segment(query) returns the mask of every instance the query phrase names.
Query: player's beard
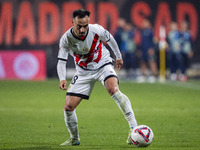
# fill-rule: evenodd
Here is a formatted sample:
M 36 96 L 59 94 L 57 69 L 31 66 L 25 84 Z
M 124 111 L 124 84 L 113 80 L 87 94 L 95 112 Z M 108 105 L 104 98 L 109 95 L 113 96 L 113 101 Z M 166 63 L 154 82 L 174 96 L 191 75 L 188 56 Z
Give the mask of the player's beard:
M 81 38 L 85 36 L 86 36 L 86 35 L 88 31 L 88 30 L 85 32 L 75 31 L 73 30 L 74 35 L 79 38 Z
M 79 37 L 84 37 L 86 34 L 86 32 L 80 32 L 79 35 Z

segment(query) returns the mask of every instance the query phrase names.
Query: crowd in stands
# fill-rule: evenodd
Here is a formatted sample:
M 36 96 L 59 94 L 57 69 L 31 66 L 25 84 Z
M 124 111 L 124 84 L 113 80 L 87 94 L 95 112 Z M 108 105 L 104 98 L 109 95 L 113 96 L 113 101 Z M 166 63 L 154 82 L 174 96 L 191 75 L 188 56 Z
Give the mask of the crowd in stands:
M 114 34 L 115 39 L 118 44 L 122 54 L 124 62 L 124 67 L 126 74 L 125 79 L 133 79 L 139 82 L 144 82 L 148 81 L 151 82 L 155 82 L 159 77 L 159 54 L 158 41 L 156 37 L 155 39 L 153 27 L 148 19 L 143 19 L 143 27 L 139 28 L 134 27 L 132 23 L 128 22 L 125 19 L 121 18 L 118 21 L 118 26 Z M 189 24 L 186 22 L 182 22 L 179 29 L 176 22 L 172 22 L 169 29 L 166 29 L 167 33 L 166 45 L 166 65 L 169 70 L 170 74 L 167 78 L 173 81 L 179 80 L 184 82 L 187 81 L 187 69 L 189 65 L 189 59 L 193 56 L 192 49 L 192 45 L 191 34 L 189 30 Z M 140 73 L 136 73 L 136 69 L 138 70 L 139 67 Z

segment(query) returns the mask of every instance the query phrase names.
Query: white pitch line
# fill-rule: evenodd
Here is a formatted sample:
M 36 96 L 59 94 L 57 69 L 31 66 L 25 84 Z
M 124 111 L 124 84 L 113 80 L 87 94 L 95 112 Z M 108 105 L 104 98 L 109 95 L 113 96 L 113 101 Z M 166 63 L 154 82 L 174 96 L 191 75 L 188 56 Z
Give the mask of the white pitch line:
M 172 82 L 173 81 L 168 81 L 161 83 L 157 81 L 157 82 L 154 83 L 156 84 L 160 83 L 161 84 L 165 84 L 170 86 L 179 87 L 191 89 L 198 90 L 200 90 L 200 84 L 196 84 L 189 82 L 191 83 L 187 82 L 184 82 L 186 83 L 176 81 Z M 136 82 L 138 81 L 134 81 L 132 80 L 133 81 L 120 80 L 121 83 L 132 83 L 141 84 L 141 83 Z M 147 84 L 145 83 L 150 84 L 155 84 L 153 83 L 144 82 L 143 84 Z
M 187 83 L 177 82 L 166 82 L 167 85 L 179 87 L 191 89 L 198 90 L 200 90 L 200 85 L 195 84 L 186 82 Z

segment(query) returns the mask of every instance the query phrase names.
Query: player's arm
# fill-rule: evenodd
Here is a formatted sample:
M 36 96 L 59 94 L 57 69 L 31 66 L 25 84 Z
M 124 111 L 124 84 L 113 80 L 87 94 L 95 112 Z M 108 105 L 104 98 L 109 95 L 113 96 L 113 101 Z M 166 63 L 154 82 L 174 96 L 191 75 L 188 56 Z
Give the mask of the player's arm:
M 101 26 L 99 25 L 97 25 L 98 29 L 99 32 L 100 30 L 101 40 L 107 42 L 110 47 L 114 53 L 116 57 L 116 61 L 117 69 L 120 70 L 122 69 L 123 63 L 122 56 L 118 46 L 117 43 L 112 35 L 106 30 Z
M 66 84 L 67 86 L 66 75 L 66 67 L 67 61 L 65 60 L 58 59 L 57 67 L 57 71 L 58 75 L 60 81 L 59 88 L 65 90 L 67 89 Z
M 116 61 L 117 69 L 120 70 L 121 70 L 123 65 L 123 61 L 122 56 L 116 41 L 115 41 L 114 37 L 110 34 L 109 36 L 109 40 L 107 42 L 110 47 L 114 53 L 116 57 Z
M 58 57 L 57 68 L 57 73 L 60 81 L 59 88 L 63 90 L 66 90 L 67 89 L 66 84 L 67 86 L 66 75 L 66 66 L 68 58 L 68 54 L 66 46 L 67 45 L 66 41 L 65 36 L 63 36 L 60 41 L 59 45 L 60 49 L 59 47 Z

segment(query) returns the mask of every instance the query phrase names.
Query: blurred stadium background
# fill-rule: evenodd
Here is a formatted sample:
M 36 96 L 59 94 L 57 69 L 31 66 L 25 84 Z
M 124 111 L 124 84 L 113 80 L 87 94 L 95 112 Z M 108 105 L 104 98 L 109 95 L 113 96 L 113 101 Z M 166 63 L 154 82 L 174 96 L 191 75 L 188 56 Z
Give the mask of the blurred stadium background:
M 36 0 L 32 1 L 28 0 L 0 0 L 0 79 L 44 80 L 47 78 L 57 77 L 56 66 L 59 40 L 61 36 L 67 29 L 71 27 L 71 16 L 74 9 L 83 8 L 88 9 L 91 13 L 91 23 L 98 23 L 110 31 L 114 35 L 116 30 L 119 18 L 123 18 L 128 22 L 132 23 L 134 27 L 139 28 L 142 26 L 142 22 L 144 18 L 148 18 L 153 26 L 155 37 L 159 38 L 159 29 L 161 24 L 164 24 L 168 29 L 171 21 L 175 21 L 180 25 L 181 22 L 185 20 L 189 22 L 189 27 L 192 34 L 192 48 L 194 52 L 193 58 L 190 61 L 190 66 L 188 73 L 189 78 L 198 78 L 200 75 L 200 33 L 199 28 L 200 22 L 199 18 L 200 12 L 200 2 L 196 0 L 176 0 L 170 1 L 162 0 L 164 1 L 156 0 L 153 1 L 145 0 L 140 1 L 136 0 L 78 0 L 74 1 L 58 0 Z M 68 73 L 70 78 L 73 73 L 74 64 L 70 56 L 67 67 L 71 70 Z
M 0 149 L 19 150 L 31 150 L 36 149 L 51 150 L 66 149 L 58 146 L 69 136 L 63 120 L 63 106 L 65 102 L 65 91 L 59 90 L 56 67 L 59 40 L 63 33 L 72 26 L 71 19 L 72 13 L 75 9 L 82 8 L 88 9 L 91 13 L 91 23 L 98 23 L 106 28 L 114 35 L 115 35 L 119 19 L 123 18 L 137 29 L 141 29 L 144 18 L 149 19 L 153 27 L 155 35 L 155 39 L 159 40 L 159 29 L 162 24 L 169 28 L 171 21 L 176 21 L 180 27 L 181 22 L 185 20 L 189 22 L 189 28 L 192 34 L 192 47 L 194 54 L 189 63 L 188 76 L 191 80 L 186 83 L 176 82 L 157 83 L 153 84 L 146 83 L 142 84 L 120 80 L 120 89 L 130 98 L 138 123 L 148 125 L 152 128 L 155 135 L 154 143 L 146 149 L 156 149 L 163 150 L 168 149 L 195 150 L 200 149 L 199 142 L 200 104 L 199 98 L 200 82 L 200 40 L 200 1 L 196 0 L 90 0 L 0 0 Z M 80 131 L 82 146 L 68 149 L 133 149 L 131 145 L 127 145 L 124 139 L 127 139 L 128 126 L 123 117 L 119 117 L 121 114 L 114 102 L 101 84 L 97 83 L 93 91 L 89 101 L 83 101 L 77 110 L 78 117 L 80 125 Z M 67 66 L 69 79 L 74 74 L 74 63 L 72 57 L 70 57 Z M 157 67 L 159 70 L 159 48 L 156 49 L 157 61 Z M 123 78 L 127 71 L 123 70 L 118 75 Z M 167 78 L 169 78 L 169 67 L 167 62 L 166 65 Z M 139 62 L 136 61 L 136 71 L 140 72 Z

